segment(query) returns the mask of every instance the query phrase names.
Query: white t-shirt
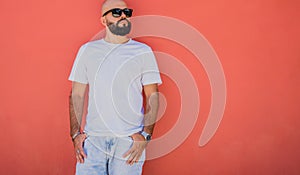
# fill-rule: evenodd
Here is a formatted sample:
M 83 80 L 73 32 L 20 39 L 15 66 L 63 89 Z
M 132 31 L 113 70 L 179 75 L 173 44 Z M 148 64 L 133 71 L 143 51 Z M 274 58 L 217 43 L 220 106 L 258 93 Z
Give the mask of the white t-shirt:
M 143 127 L 143 95 L 142 93 L 143 85 L 154 84 L 162 84 L 155 57 L 150 47 L 142 43 L 130 39 L 127 43 L 121 44 L 111 44 L 102 39 L 95 41 L 89 42 L 85 44 L 80 48 L 76 58 L 70 75 L 69 80 L 85 84 L 89 84 L 89 91 L 88 114 L 87 114 L 85 130 L 88 134 L 98 136 L 109 135 L 128 136 L 134 133 L 141 131 Z

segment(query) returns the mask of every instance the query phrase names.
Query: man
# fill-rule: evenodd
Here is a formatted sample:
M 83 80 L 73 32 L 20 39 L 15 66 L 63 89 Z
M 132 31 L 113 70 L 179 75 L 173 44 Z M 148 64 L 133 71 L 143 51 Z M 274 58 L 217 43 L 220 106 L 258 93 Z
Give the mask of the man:
M 76 175 L 88 175 L 92 174 L 107 175 L 140 175 L 145 158 L 145 149 L 151 138 L 158 111 L 158 84 L 161 84 L 161 80 L 154 55 L 150 47 L 146 45 L 128 38 L 127 34 L 131 31 L 131 24 L 130 19 L 133 10 L 128 8 L 126 4 L 123 0 L 106 0 L 102 6 L 102 12 L 101 23 L 106 27 L 106 35 L 103 39 L 86 43 L 80 48 L 73 66 L 69 79 L 73 82 L 72 91 L 70 97 L 70 114 L 71 136 L 73 141 L 77 161 L 76 170 Z M 84 132 L 82 132 L 81 127 L 85 94 L 87 88 L 89 93 L 88 98 L 88 111 L 84 128 Z M 145 99 L 145 111 L 143 108 L 143 96 Z

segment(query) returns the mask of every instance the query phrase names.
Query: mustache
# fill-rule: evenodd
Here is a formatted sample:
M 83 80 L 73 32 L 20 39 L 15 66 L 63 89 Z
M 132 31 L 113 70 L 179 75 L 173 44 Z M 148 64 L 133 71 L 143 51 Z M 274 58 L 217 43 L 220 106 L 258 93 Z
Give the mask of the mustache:
M 121 18 L 118 22 L 117 20 L 117 24 L 125 20 L 125 21 L 129 23 L 130 21 L 128 19 L 124 18 L 122 20 Z

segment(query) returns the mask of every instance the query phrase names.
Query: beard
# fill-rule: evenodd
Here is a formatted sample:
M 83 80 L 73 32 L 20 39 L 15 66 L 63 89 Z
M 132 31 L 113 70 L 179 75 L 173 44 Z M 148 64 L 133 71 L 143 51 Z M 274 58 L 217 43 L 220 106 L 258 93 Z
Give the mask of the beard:
M 131 22 L 128 20 L 126 19 L 122 19 L 120 20 L 115 23 L 109 22 L 108 20 L 108 25 L 107 25 L 109 29 L 112 33 L 116 35 L 123 36 L 128 35 L 131 30 Z M 121 24 L 121 27 L 119 26 L 121 22 L 125 21 L 124 20 L 127 22 L 127 26 L 126 24 Z

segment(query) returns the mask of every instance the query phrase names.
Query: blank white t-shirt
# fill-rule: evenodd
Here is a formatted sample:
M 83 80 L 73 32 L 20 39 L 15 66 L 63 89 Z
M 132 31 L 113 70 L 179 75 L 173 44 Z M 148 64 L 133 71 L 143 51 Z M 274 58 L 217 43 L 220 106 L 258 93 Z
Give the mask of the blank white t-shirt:
M 85 131 L 90 135 L 101 136 L 109 135 L 128 136 L 140 131 L 143 129 L 143 98 L 142 91 L 143 85 L 154 84 L 160 84 L 162 83 L 155 57 L 150 47 L 142 43 L 130 39 L 127 43 L 121 44 L 111 44 L 102 39 L 95 41 L 89 42 L 85 44 L 80 48 L 76 58 L 70 75 L 69 80 L 85 84 L 89 84 L 89 92 L 88 113 L 86 119 Z

